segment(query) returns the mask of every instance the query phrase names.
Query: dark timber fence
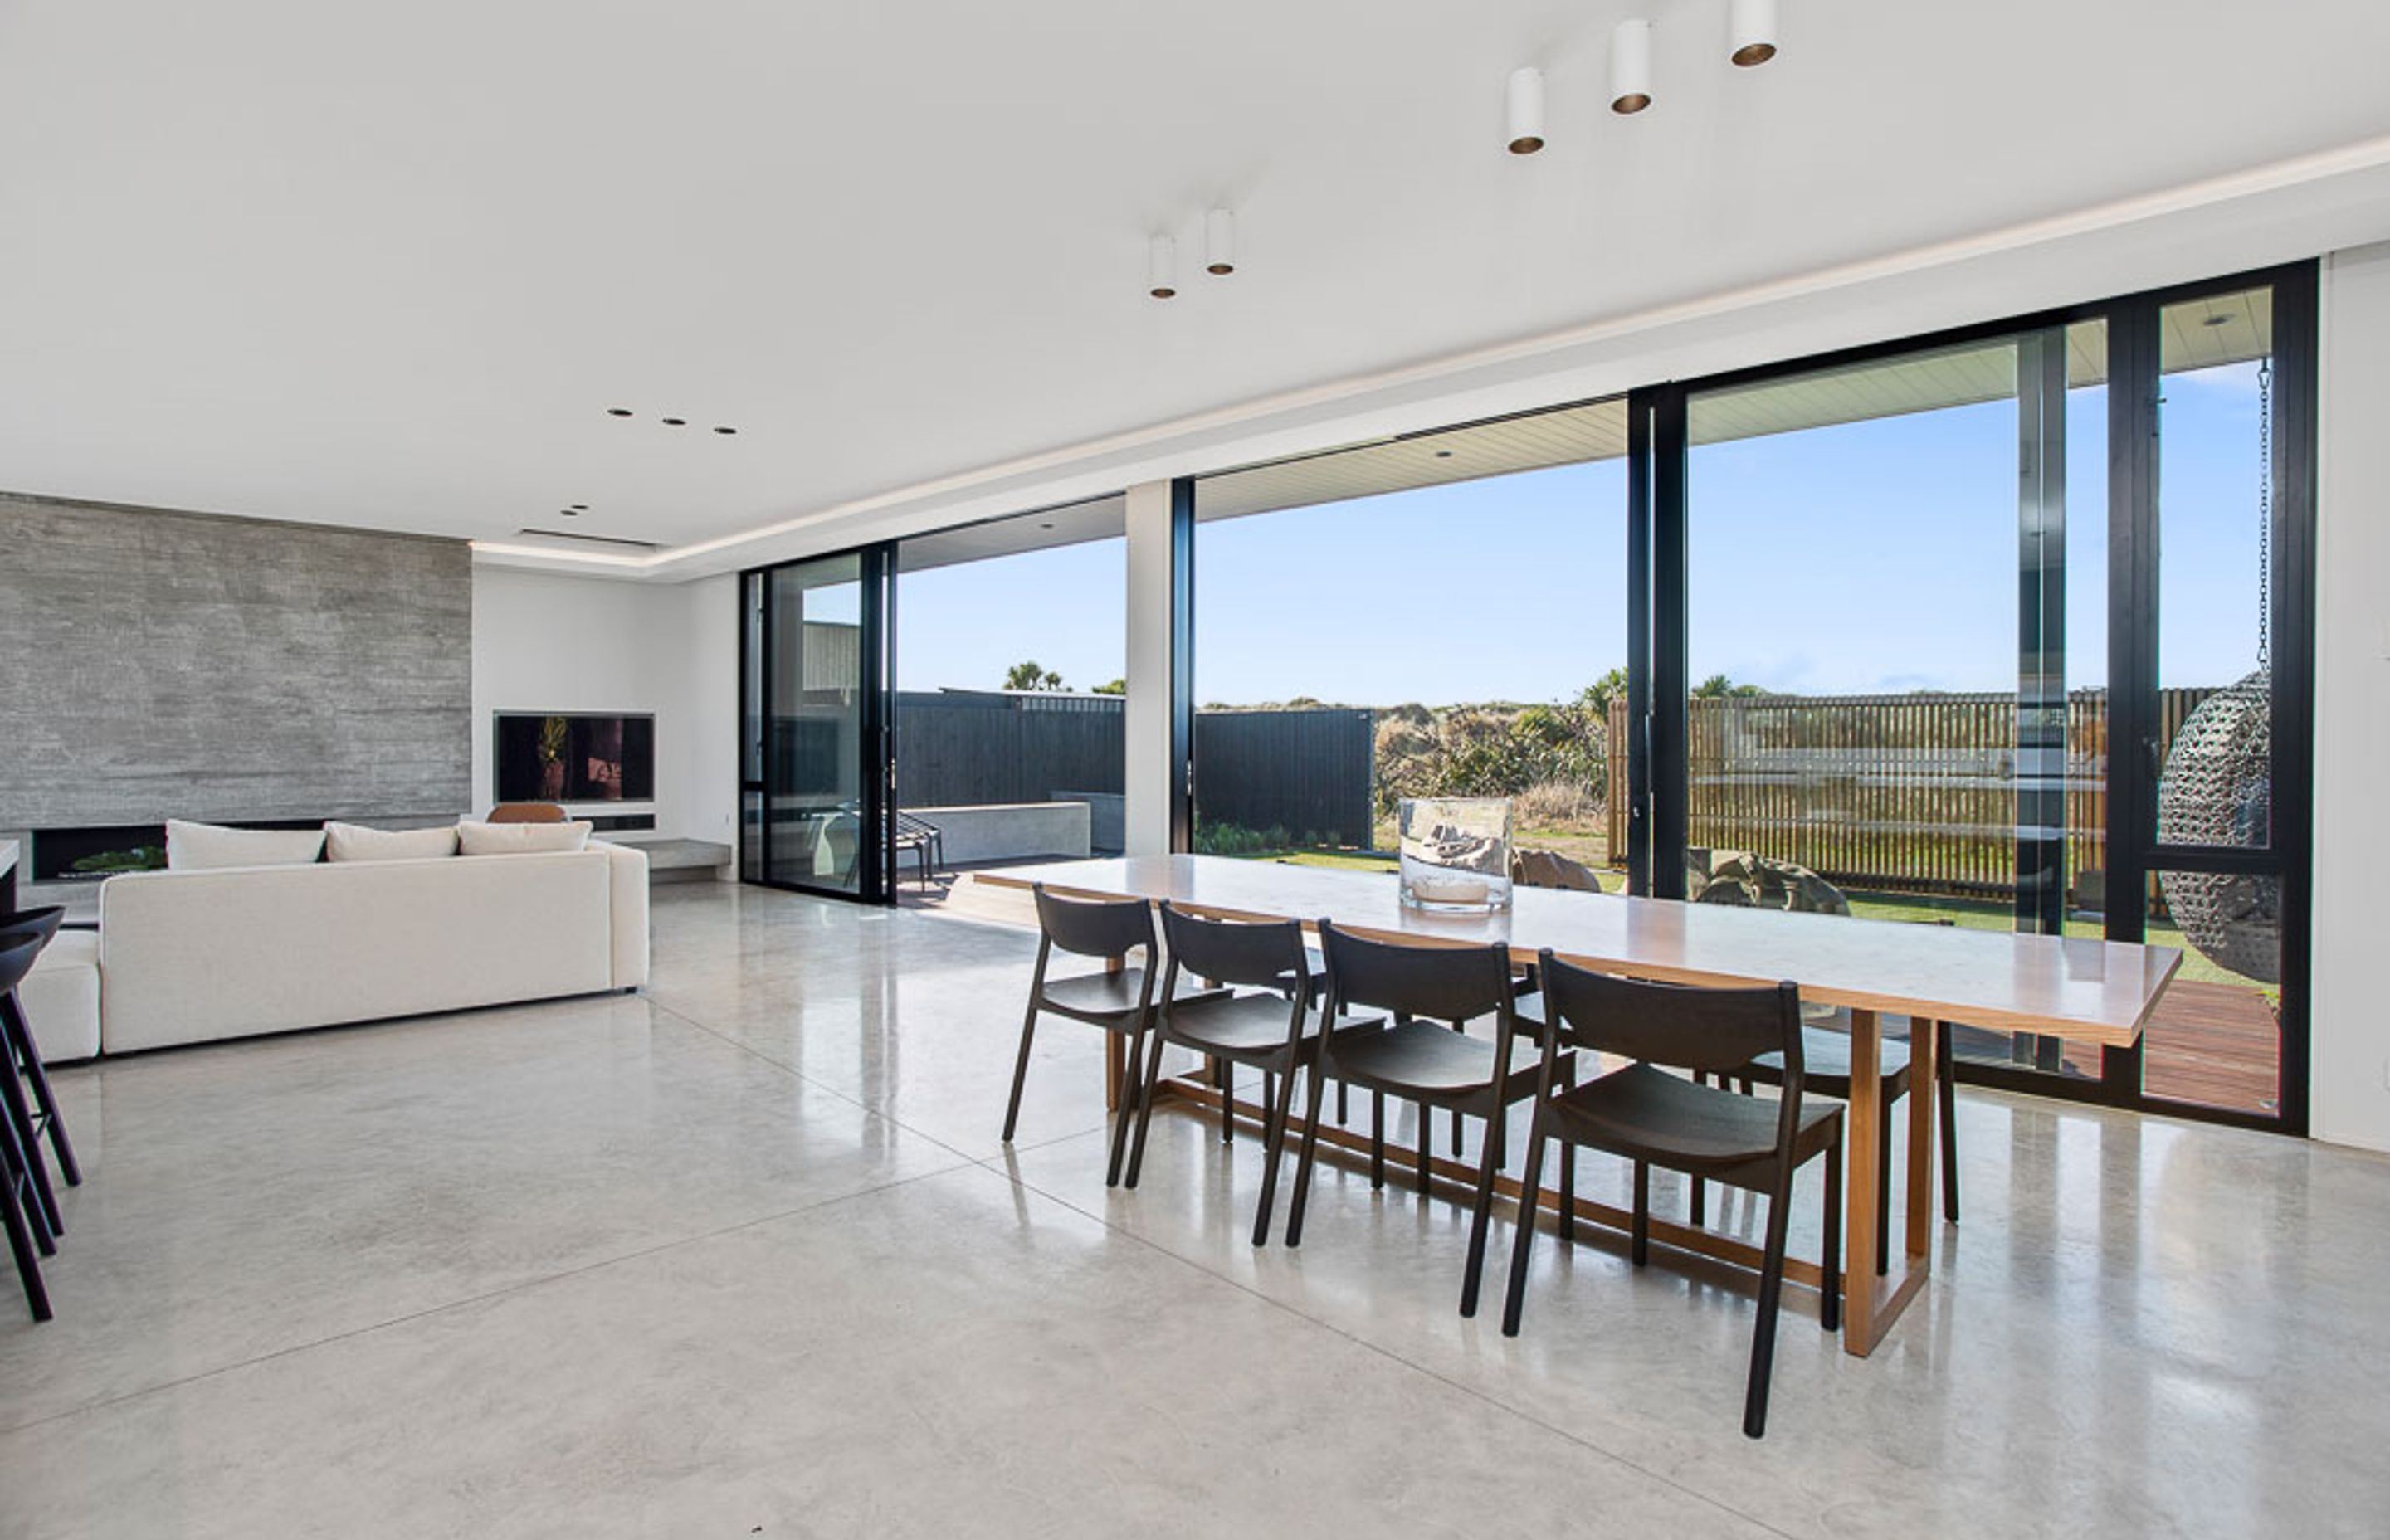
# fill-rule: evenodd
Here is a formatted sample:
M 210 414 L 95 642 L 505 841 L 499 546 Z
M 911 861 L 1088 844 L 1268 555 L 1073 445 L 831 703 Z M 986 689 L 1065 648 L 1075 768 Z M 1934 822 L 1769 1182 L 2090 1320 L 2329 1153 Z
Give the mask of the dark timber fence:
M 1195 807 L 1198 825 L 1232 825 L 1250 830 L 1281 829 L 1304 843 L 1368 847 L 1373 823 L 1374 715 L 1366 709 L 1200 712 L 1195 720 Z
M 1124 740 L 1121 697 L 955 692 L 898 692 L 893 718 L 898 802 L 906 808 L 1047 802 L 1059 790 L 1119 793 L 1124 789 Z
M 1119 792 L 1124 789 L 1124 698 L 1111 696 L 949 691 L 898 693 L 894 718 L 897 790 L 900 805 L 909 808 L 1048 801 L 1059 791 Z M 1279 828 L 1325 843 L 1368 845 L 1371 833 L 1374 722 L 1367 710 L 1200 712 L 1195 724 L 1197 821 L 1259 830 Z
M 1840 885 L 1867 889 L 1975 895 L 2011 894 L 2016 879 L 2015 697 L 2000 692 L 1922 696 L 1728 698 L 1690 701 L 1690 844 L 1751 852 L 1796 863 Z M 2103 868 L 2108 740 L 2107 693 L 2083 689 L 2069 697 L 2066 764 L 2069 892 L 2082 875 Z M 2161 757 L 2186 717 L 2211 690 L 2174 689 L 2161 692 L 2159 718 Z M 1624 753 L 1612 756 L 1607 813 L 1612 852 L 1624 853 L 1627 794 Z M 1627 742 L 1623 699 L 1611 705 L 1611 742 Z

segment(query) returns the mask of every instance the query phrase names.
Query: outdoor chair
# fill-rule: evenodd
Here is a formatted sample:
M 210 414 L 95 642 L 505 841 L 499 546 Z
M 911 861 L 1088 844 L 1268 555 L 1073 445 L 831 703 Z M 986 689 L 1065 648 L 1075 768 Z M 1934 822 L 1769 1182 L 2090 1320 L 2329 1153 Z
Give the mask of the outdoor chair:
M 1230 1137 L 1233 1116 L 1222 1065 L 1240 1065 L 1262 1072 L 1268 1110 L 1264 1131 L 1264 1176 L 1252 1238 L 1255 1247 L 1266 1244 L 1294 1092 L 1295 1072 L 1314 1062 L 1322 1030 L 1312 973 L 1299 921 L 1247 922 L 1197 917 L 1164 902 L 1160 915 L 1169 956 L 1147 1061 L 1140 1077 L 1136 1130 L 1124 1182 L 1133 1189 L 1138 1181 L 1164 1048 L 1176 1046 L 1207 1056 L 1223 1085 L 1222 1138 Z M 1229 988 L 1223 993 L 1180 997 L 1175 989 L 1182 969 L 1196 977 Z
M 1432 946 L 1394 944 L 1361 939 L 1323 919 L 1317 926 L 1328 965 L 1329 1019 L 1336 1024 L 1322 1035 L 1310 1082 L 1307 1116 L 1287 1235 L 1289 1247 L 1300 1246 L 1326 1085 L 1331 1080 L 1368 1091 L 1372 1108 L 1371 1186 L 1383 1187 L 1385 1162 L 1385 1097 L 1416 1101 L 1420 1109 L 1418 1167 L 1421 1193 L 1431 1184 L 1429 1109 L 1441 1109 L 1484 1120 L 1459 1314 L 1473 1316 L 1477 1303 L 1496 1175 L 1504 1161 L 1506 1114 L 1510 1106 L 1535 1096 L 1543 1056 L 1536 1034 L 1521 1035 L 1513 1007 L 1513 977 L 1505 945 Z M 1441 1024 L 1490 1017 L 1496 1025 L 1491 1040 Z M 1390 1016 L 1345 1024 L 1356 1009 Z M 1533 1186 L 1523 1201 L 1533 1209 Z
M 919 879 L 926 889 L 945 867 L 942 832 L 936 825 L 914 815 L 898 811 L 893 814 L 894 830 L 893 841 L 900 865 L 905 852 L 912 852 L 918 864 Z
M 14 1118 L 0 1117 L 0 1230 L 4 1228 L 31 1314 L 36 1323 L 52 1319 L 52 1309 L 40 1269 L 39 1256 L 56 1251 L 36 1191 L 42 1159 L 39 1150 L 22 1140 Z M 12 994 L 32 968 L 45 943 L 44 936 L 21 931 L 11 938 L 0 939 L 0 993 Z
M 1617 1155 L 1634 1163 L 1629 1258 L 1638 1268 L 1648 1263 L 1650 1168 L 1654 1165 L 1764 1194 L 1768 1207 L 1742 1429 L 1753 1439 L 1764 1434 L 1793 1181 L 1799 1166 L 1821 1155 L 1825 1161 L 1821 1323 L 1830 1333 L 1840 1326 L 1842 1106 L 1805 1106 L 1805 1068 L 1797 987 L 1704 989 L 1618 979 L 1559 962 L 1546 950 L 1538 967 L 1548 1020 L 1548 1048 L 1526 1161 L 1526 1191 L 1536 1191 L 1546 1139 Z M 1775 1103 L 1682 1079 L 1670 1069 L 1723 1076 L 1769 1051 L 1783 1055 L 1783 1092 Z M 1504 1335 L 1518 1335 L 1536 1225 L 1530 1205 L 1516 1230 L 1503 1322 Z M 1572 1089 L 1557 1086 L 1554 1061 L 1570 1047 L 1634 1061 Z
M 1117 1108 L 1107 1175 L 1108 1186 L 1119 1183 L 1129 1125 L 1137 1106 L 1138 1060 L 1153 1020 L 1158 940 L 1151 905 L 1144 900 L 1086 901 L 1059 898 L 1038 884 L 1032 888 L 1041 933 L 1001 1137 L 1009 1145 L 1014 1136 L 1038 1017 L 1046 1012 L 1089 1024 L 1126 1040 L 1126 1083 Z M 1105 971 L 1058 978 L 1049 977 L 1049 965 L 1056 951 L 1105 962 Z M 1140 967 L 1125 965 L 1132 952 L 1144 954 Z

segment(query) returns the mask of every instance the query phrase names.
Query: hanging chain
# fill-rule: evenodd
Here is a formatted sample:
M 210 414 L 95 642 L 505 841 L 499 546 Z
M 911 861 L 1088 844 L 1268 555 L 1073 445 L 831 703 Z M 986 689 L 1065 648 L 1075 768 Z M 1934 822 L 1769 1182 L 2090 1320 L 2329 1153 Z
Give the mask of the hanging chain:
M 2262 362 L 2258 372 L 2260 473 L 2259 492 L 2258 569 L 2259 600 L 2257 664 L 2261 670 L 2270 670 L 2270 545 L 2271 526 L 2272 426 L 2271 397 L 2273 379 L 2273 361 L 2268 354 Z

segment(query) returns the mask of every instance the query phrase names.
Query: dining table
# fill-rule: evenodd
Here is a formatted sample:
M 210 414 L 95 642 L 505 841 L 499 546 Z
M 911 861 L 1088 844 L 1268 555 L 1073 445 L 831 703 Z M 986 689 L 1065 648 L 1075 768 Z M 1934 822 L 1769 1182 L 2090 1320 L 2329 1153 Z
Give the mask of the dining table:
M 1882 1016 L 1908 1017 L 1910 1097 L 1907 1120 L 1905 1224 L 1894 1232 L 1896 1256 L 1882 1257 L 1874 1224 L 1847 1223 L 1843 1277 L 1829 1280 L 1817 1263 L 1788 1258 L 1785 1277 L 1811 1288 L 1841 1287 L 1845 1352 L 1866 1357 L 1925 1285 L 1932 1260 L 1936 1031 L 1920 1029 L 1937 1022 L 2062 1037 L 2076 1044 L 2126 1046 L 2135 1043 L 2182 962 L 2180 949 L 2081 937 L 1990 930 L 1599 892 L 1515 886 L 1507 907 L 1473 914 L 1438 913 L 1404 905 L 1393 873 L 1224 856 L 1165 854 L 1064 861 L 978 871 L 975 881 L 1010 889 L 1041 886 L 1062 897 L 1163 902 L 1212 917 L 1321 922 L 1373 939 L 1429 945 L 1505 944 L 1515 968 L 1535 964 L 1543 950 L 1568 963 L 1625 977 L 1715 988 L 1794 982 L 1804 1003 L 1847 1011 L 1852 1069 L 1844 1212 L 1857 1217 L 1877 1212 L 1884 1143 L 1893 1136 L 1882 1093 Z M 1734 1234 L 1652 1217 L 1650 1236 L 1662 1243 L 1755 1269 L 1759 1250 Z M 1264 1109 L 1235 1103 L 1234 1094 L 1189 1076 L 1169 1082 L 1169 1093 L 1260 1120 Z M 1579 1197 L 1578 1218 L 1622 1230 L 1631 1220 L 1626 1211 Z M 1472 1168 L 1434 1161 L 1436 1174 L 1473 1182 Z M 1353 1148 L 1359 1136 L 1323 1127 L 1322 1141 Z M 1499 1189 L 1524 1200 L 1518 1183 L 1505 1176 Z M 1547 1189 L 1533 1200 L 1556 1208 L 1559 1195 Z M 1112 1095 L 1125 1069 L 1115 1054 Z

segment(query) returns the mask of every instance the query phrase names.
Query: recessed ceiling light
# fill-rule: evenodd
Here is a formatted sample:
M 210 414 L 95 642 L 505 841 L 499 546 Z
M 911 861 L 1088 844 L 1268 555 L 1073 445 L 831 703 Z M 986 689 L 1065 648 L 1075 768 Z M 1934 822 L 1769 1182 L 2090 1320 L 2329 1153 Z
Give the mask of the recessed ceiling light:
M 1434 456 L 1438 458 L 1449 458 L 1453 456 L 1453 452 L 1447 449 L 1441 449 L 1434 452 Z
M 570 507 L 559 510 L 561 517 L 571 518 L 578 517 L 582 509 L 575 507 Z
M 578 512 L 583 512 L 587 511 L 589 505 L 584 504 L 575 504 L 570 506 L 570 511 Z
M 660 419 L 664 426 L 679 427 L 687 425 L 687 419 L 674 417 L 667 417 Z
M 724 435 L 735 435 L 738 431 L 738 428 L 727 426 L 716 426 L 713 430 L 715 434 Z
M 1038 527 L 1042 530 L 1046 530 L 1049 531 L 1055 528 L 1054 523 L 1047 521 L 1041 521 Z
M 2230 318 L 2228 314 L 2218 313 L 2204 317 L 2203 324 L 2209 327 L 2218 327 L 2229 324 Z
M 631 409 L 620 407 L 607 408 L 609 416 L 619 417 L 628 417 L 634 415 Z

